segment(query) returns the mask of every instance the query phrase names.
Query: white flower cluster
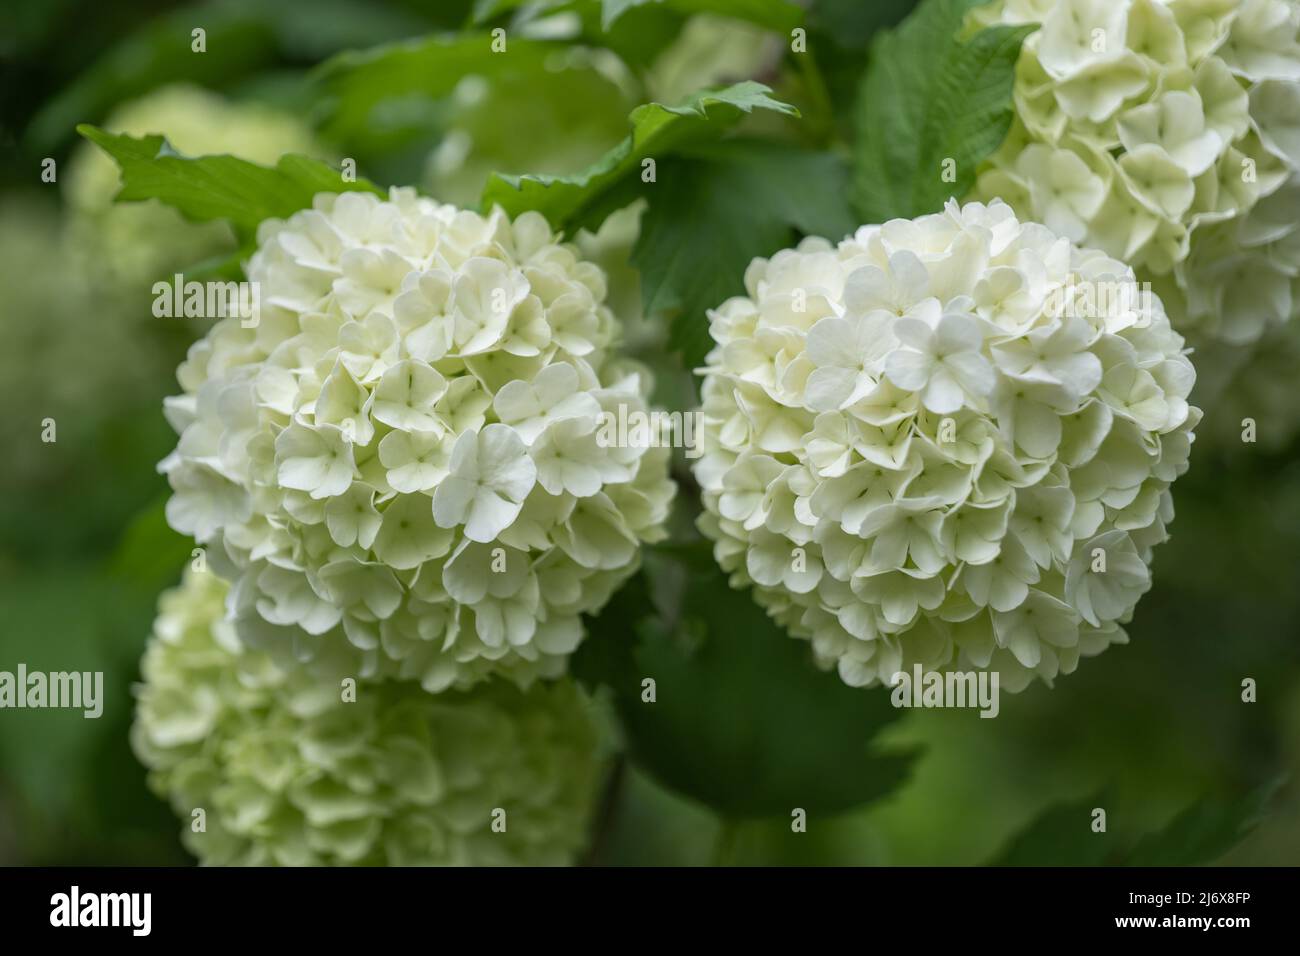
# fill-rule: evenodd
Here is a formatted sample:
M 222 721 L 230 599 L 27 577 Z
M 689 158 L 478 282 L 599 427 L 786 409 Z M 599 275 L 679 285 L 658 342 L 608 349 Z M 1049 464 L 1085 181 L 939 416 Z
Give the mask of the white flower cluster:
M 1177 327 L 1236 344 L 1257 341 L 1267 327 L 1291 320 L 1300 310 L 1300 8 L 1295 0 L 1004 0 L 976 12 L 977 21 L 1042 24 L 1024 43 L 1013 88 L 1016 118 L 1007 140 L 979 177 L 975 198 L 1000 198 L 1078 244 L 1096 247 L 1133 265 L 1142 279 L 1162 280 L 1157 287 Z
M 201 862 L 216 865 L 552 865 L 570 863 L 583 844 L 602 765 L 598 716 L 574 683 L 564 680 L 521 691 L 501 681 L 432 697 L 406 681 L 365 684 L 346 700 L 340 686 L 281 670 L 263 653 L 244 648 L 223 616 L 224 582 L 209 573 L 190 573 L 181 586 L 163 594 L 153 637 L 144 656 L 131 744 L 150 771 L 149 784 L 185 822 L 182 839 Z
M 944 213 L 864 227 L 836 247 L 818 238 L 752 263 L 745 276 L 746 296 L 732 298 L 711 314 L 712 349 L 704 381 L 705 453 L 696 466 L 706 508 L 701 522 L 734 586 L 752 583 L 758 600 L 794 635 L 811 640 L 817 660 L 853 686 L 887 682 L 900 670 L 960 667 L 998 669 L 1008 690 L 1074 670 L 1078 659 L 1127 639 L 1121 627 L 1150 583 L 1149 559 L 1173 515 L 1169 485 L 1186 467 L 1198 411 L 1186 402 L 1196 375 L 1157 298 L 1141 295 L 1130 268 L 1098 252 L 1079 249 L 1039 224 L 1018 222 L 1008 205 L 950 204 Z
M 228 603 L 242 639 L 327 672 L 416 679 L 432 692 L 500 673 L 521 684 L 558 674 L 584 634 L 579 615 L 598 609 L 636 566 L 641 542 L 659 538 L 673 492 L 665 448 L 613 447 L 598 426 L 620 406 L 645 409 L 641 376 L 607 357 L 618 324 L 606 306 L 604 274 L 555 238 L 541 215 L 526 213 L 512 222 L 498 209 L 484 217 L 395 189 L 388 201 L 364 193 L 320 194 L 311 209 L 264 223 L 246 274 L 260 289 L 256 324 L 227 317 L 193 346 L 178 375 L 185 394 L 167 401 L 167 412 L 181 440 L 162 465 L 174 492 L 166 510 L 172 526 L 206 544 L 212 566 L 235 583 Z

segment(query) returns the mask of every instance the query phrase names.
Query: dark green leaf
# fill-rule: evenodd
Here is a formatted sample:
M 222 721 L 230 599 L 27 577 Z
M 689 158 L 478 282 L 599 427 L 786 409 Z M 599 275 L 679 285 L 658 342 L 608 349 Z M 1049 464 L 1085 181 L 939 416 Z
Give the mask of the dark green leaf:
M 1125 832 L 1122 815 L 1114 799 L 1101 792 L 1083 800 L 1051 807 L 1013 838 L 993 865 L 1016 866 L 1081 866 L 1110 865 L 1151 866 L 1193 866 L 1213 863 L 1244 839 L 1259 822 L 1279 783 L 1275 781 L 1233 802 L 1205 799 L 1197 801 L 1160 828 L 1134 841 L 1132 831 Z M 1107 832 L 1093 832 L 1093 809 L 1100 807 L 1108 810 Z
M 1086 866 L 1100 865 L 1116 852 L 1118 839 L 1108 832 L 1099 833 L 1092 830 L 1094 808 L 1107 806 L 1111 803 L 1105 795 L 1099 793 L 1079 801 L 1056 805 L 1045 811 L 1011 839 L 1007 847 L 989 864 L 1003 866 L 1051 866 L 1055 865 Z
M 139 592 L 151 594 L 176 583 L 185 564 L 191 560 L 194 543 L 187 537 L 173 530 L 166 521 L 165 510 L 167 495 L 154 502 L 135 516 L 127 526 L 115 551 L 110 557 L 107 569 L 110 577 L 118 582 L 130 585 Z
M 834 119 L 843 139 L 850 142 L 853 138 L 852 116 L 871 40 L 879 31 L 896 25 L 915 8 L 918 0 L 877 0 L 869 4 L 858 0 L 818 0 L 808 12 L 808 56 L 815 61 L 816 70 L 825 86 Z M 804 59 L 796 59 L 796 63 L 808 71 Z
M 865 55 L 869 41 L 877 31 L 896 25 L 916 6 L 917 0 L 875 0 L 869 4 L 857 0 L 816 0 L 808 14 L 808 27 L 839 47 L 855 50 Z
M 1015 66 L 1022 42 L 1033 26 L 995 26 L 982 30 L 965 43 L 960 36 L 965 15 L 977 0 L 927 0 L 900 27 L 877 36 L 858 98 L 854 198 L 861 216 L 870 223 L 937 212 L 949 197 L 962 198 L 972 187 L 979 164 L 999 146 L 1009 129 L 1013 114 L 1012 93 Z M 944 166 L 951 160 L 951 177 Z
M 693 152 L 690 157 L 660 165 L 658 182 L 642 189 L 650 201 L 631 263 L 640 270 L 646 314 L 666 312 L 673 316 L 669 344 L 691 368 L 701 364 L 711 344 L 706 313 L 732 295 L 743 293 L 743 275 L 752 258 L 770 255 L 793 244 L 799 234 L 823 236 L 835 243 L 855 227 L 844 199 L 847 188 L 847 171 L 835 156 L 767 143 L 736 141 Z
M 879 730 L 900 716 L 885 691 L 856 689 L 813 667 L 808 644 L 789 638 L 753 601 L 750 593 L 733 590 L 705 547 L 681 547 L 649 553 L 643 574 L 620 592 L 592 626 L 592 635 L 575 658 L 575 672 L 587 682 L 608 684 L 625 729 L 631 758 L 669 787 L 702 802 L 730 819 L 789 818 L 795 807 L 813 814 L 832 815 L 881 797 L 903 784 L 916 753 L 882 750 L 872 742 Z M 642 702 L 642 679 L 655 679 L 656 702 Z
M 1213 863 L 1244 839 L 1260 821 L 1268 804 L 1282 782 L 1276 781 L 1235 802 L 1201 801 L 1187 808 L 1160 830 L 1144 837 L 1125 858 L 1125 864 L 1137 866 L 1189 866 Z

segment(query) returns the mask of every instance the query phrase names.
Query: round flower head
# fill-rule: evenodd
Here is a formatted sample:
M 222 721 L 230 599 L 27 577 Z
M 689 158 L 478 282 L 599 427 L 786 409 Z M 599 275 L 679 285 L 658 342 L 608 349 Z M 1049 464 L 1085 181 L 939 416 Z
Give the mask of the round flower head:
M 66 194 L 72 215 L 69 232 L 73 250 L 85 260 L 87 269 L 107 271 L 109 278 L 125 286 L 147 290 L 150 284 L 176 268 L 235 250 L 234 236 L 224 223 L 194 223 L 185 220 L 180 213 L 156 201 L 115 204 L 113 198 L 121 184 L 117 166 L 105 152 L 89 143 L 82 143 L 74 153 L 69 166 Z M 228 154 L 257 163 L 274 164 L 283 153 L 323 154 L 307 125 L 292 114 L 259 103 L 235 103 L 202 88 L 180 84 L 162 88 L 117 109 L 104 124 L 109 131 L 137 136 L 162 134 L 176 150 L 186 155 Z
M 976 12 L 979 22 L 1040 23 L 1023 44 L 1014 85 L 1015 120 L 1007 140 L 978 177 L 977 198 L 998 197 L 1067 238 L 1133 264 L 1141 279 L 1154 282 L 1178 328 L 1235 344 L 1257 341 L 1268 326 L 1288 321 L 1300 311 L 1300 141 L 1295 120 L 1300 113 L 1300 4 L 1293 0 L 1001 0 Z
M 203 863 L 219 865 L 550 865 L 570 862 L 582 846 L 600 768 L 597 727 L 586 700 L 571 682 L 539 685 L 525 692 L 498 681 L 470 691 L 431 696 L 412 684 L 362 684 L 348 701 L 338 684 L 315 681 L 302 670 L 283 672 L 263 653 L 244 648 L 223 616 L 224 582 L 207 572 L 188 574 L 181 586 L 163 595 L 153 638 L 144 656 L 132 742 L 138 756 L 150 769 L 150 784 L 185 822 L 182 841 Z
M 178 375 L 185 394 L 167 401 L 168 416 L 182 437 L 162 466 L 174 491 L 167 512 L 173 526 L 207 544 L 213 567 L 234 582 L 228 608 L 241 639 L 321 671 L 418 679 L 431 692 L 502 673 L 524 686 L 537 676 L 557 676 L 583 635 L 579 615 L 595 611 L 635 568 L 641 542 L 659 538 L 672 494 L 666 448 L 620 443 L 608 424 L 615 417 L 644 411 L 644 378 L 608 358 L 617 323 L 606 306 L 603 272 L 557 241 L 541 216 L 527 212 L 512 223 L 499 209 L 484 217 L 394 189 L 388 201 L 363 193 L 321 194 L 312 209 L 263 225 L 247 273 L 257 292 L 253 319 L 225 318 L 192 348 Z
M 1185 468 L 1198 411 L 1186 403 L 1195 374 L 1158 300 L 1142 292 L 1128 267 L 1098 252 L 1079 249 L 1041 225 L 1019 222 L 1005 203 L 949 205 L 944 213 L 863 228 L 835 247 L 818 238 L 752 263 L 744 277 L 748 295 L 730 299 L 711 315 L 712 349 L 703 381 L 706 452 L 696 466 L 706 509 L 700 524 L 715 541 L 715 555 L 737 587 L 752 583 L 756 597 L 793 635 L 811 640 L 817 660 L 854 686 L 888 682 L 902 669 L 991 668 L 1010 690 L 1073 670 L 1079 658 L 1126 639 L 1121 626 L 1150 582 L 1148 562 L 1172 515 L 1169 485 Z

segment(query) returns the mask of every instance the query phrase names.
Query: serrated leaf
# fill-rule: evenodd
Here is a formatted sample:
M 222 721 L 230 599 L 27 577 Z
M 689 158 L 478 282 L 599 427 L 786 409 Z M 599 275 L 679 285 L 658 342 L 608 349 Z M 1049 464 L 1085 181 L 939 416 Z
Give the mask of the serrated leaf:
M 284 155 L 273 168 L 227 155 L 188 157 L 178 154 L 161 135 L 141 137 L 110 133 L 85 124 L 77 127 L 79 133 L 109 154 L 120 167 L 123 186 L 115 199 L 120 202 L 158 199 L 194 221 L 228 220 L 245 243 L 255 235 L 258 224 L 267 218 L 284 218 L 301 209 L 309 207 L 318 192 L 366 191 L 383 194 L 368 180 L 344 181 L 340 172 L 315 159 L 295 154 Z
M 615 206 L 608 203 L 608 195 L 634 179 L 639 182 L 642 160 L 653 157 L 659 166 L 665 159 L 689 145 L 720 136 L 745 114 L 761 109 L 798 116 L 796 108 L 769 97 L 770 89 L 759 83 L 747 81 L 716 91 L 699 92 L 677 107 L 652 102 L 638 107 L 629 116 L 632 129 L 627 137 L 586 170 L 568 177 L 494 175 L 485 188 L 482 204 L 486 210 L 496 203 L 512 216 L 528 210 L 540 211 L 557 229 L 570 230 L 581 225 L 594 230 Z
M 671 316 L 669 346 L 692 368 L 700 365 L 711 346 L 706 313 L 732 295 L 743 293 L 744 271 L 755 257 L 770 255 L 793 244 L 800 234 L 822 236 L 836 243 L 856 226 L 843 199 L 847 186 L 847 170 L 836 156 L 768 143 L 735 141 L 696 151 L 681 160 L 660 165 L 658 181 L 641 192 L 650 200 L 631 261 L 640 270 L 645 314 L 665 312 Z
M 579 651 L 573 667 L 582 680 L 609 685 L 626 733 L 631 758 L 665 785 L 733 819 L 789 818 L 794 807 L 815 815 L 832 815 L 884 796 L 903 784 L 917 752 L 885 751 L 872 742 L 878 732 L 902 714 L 890 704 L 887 691 L 855 689 L 813 666 L 808 644 L 789 638 L 744 592 L 732 589 L 705 546 L 689 546 L 651 551 L 642 575 L 619 593 L 591 627 L 592 635 Z M 655 679 L 656 702 L 642 702 L 642 679 Z
M 1023 40 L 1035 26 L 990 26 L 964 42 L 961 36 L 964 16 L 980 0 L 927 0 L 901 26 L 876 36 L 856 107 L 857 138 L 855 152 L 854 201 L 864 221 L 876 223 L 938 211 L 949 197 L 962 198 L 973 186 L 978 165 L 1001 145 L 1013 116 L 1012 91 L 1016 61 Z M 946 162 L 951 161 L 952 182 L 946 182 Z

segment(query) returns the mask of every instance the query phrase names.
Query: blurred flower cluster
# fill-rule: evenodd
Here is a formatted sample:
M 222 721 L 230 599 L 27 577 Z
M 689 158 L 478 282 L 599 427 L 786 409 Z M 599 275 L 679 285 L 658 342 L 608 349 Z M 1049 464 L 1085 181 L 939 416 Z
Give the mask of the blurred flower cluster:
M 218 865 L 550 865 L 570 862 L 586 841 L 586 819 L 599 777 L 598 725 L 590 704 L 572 682 L 551 683 L 522 692 L 500 681 L 469 692 L 430 696 L 411 683 L 368 684 L 346 701 L 338 688 L 276 667 L 265 654 L 244 648 L 224 615 L 227 585 L 213 574 L 189 572 L 181 586 L 162 595 L 154 637 L 141 665 L 144 678 L 131 743 L 150 771 L 150 784 L 186 822 L 183 841 L 202 863 Z

